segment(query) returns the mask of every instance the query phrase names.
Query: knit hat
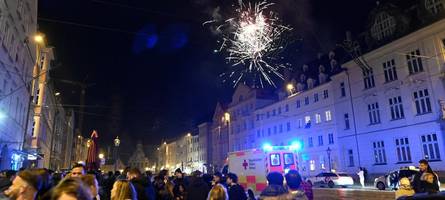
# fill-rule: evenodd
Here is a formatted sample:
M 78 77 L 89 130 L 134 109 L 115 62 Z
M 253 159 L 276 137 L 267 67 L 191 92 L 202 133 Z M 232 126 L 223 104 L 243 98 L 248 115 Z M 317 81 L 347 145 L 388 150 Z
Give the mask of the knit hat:
M 177 173 L 181 173 L 182 175 L 182 172 L 180 168 L 177 168 L 175 171 L 175 175 Z

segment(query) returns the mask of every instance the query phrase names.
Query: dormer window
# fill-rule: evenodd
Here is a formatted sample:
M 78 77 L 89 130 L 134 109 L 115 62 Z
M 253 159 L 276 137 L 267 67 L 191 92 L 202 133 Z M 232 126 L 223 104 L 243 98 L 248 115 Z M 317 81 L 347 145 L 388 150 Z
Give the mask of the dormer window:
M 444 0 L 426 0 L 425 3 L 425 8 L 433 14 L 437 14 L 443 10 L 443 3 L 442 1 Z
M 390 36 L 394 33 L 396 24 L 395 23 L 395 18 L 389 15 L 385 12 L 380 12 L 382 13 L 377 14 L 375 19 L 374 24 L 371 29 L 371 34 L 374 39 L 378 40 L 382 40 Z

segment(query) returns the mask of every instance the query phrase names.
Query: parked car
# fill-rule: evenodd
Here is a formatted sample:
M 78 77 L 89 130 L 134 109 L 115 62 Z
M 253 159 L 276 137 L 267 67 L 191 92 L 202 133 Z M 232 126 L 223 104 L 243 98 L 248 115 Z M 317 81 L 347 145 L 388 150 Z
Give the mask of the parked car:
M 413 166 L 409 166 L 411 167 L 402 167 L 399 169 L 392 171 L 385 175 L 379 177 L 374 180 L 374 185 L 377 189 L 382 190 L 389 189 L 393 190 L 397 190 L 399 186 L 398 187 L 398 183 L 400 179 L 405 177 L 412 181 L 413 178 L 415 174 L 419 172 L 419 169 Z
M 323 186 L 327 186 L 331 188 L 335 187 L 336 186 L 340 186 L 344 187 L 351 186 L 354 184 L 353 178 L 347 174 L 346 173 L 336 172 L 337 173 L 331 172 L 322 172 L 314 177 L 308 178 L 307 181 L 313 185 Z

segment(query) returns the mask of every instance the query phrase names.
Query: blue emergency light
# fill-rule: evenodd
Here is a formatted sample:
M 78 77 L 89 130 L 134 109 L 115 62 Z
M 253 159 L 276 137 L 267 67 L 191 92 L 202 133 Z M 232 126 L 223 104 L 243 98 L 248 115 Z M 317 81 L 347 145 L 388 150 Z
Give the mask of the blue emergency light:
M 262 147 L 264 151 L 268 152 L 266 151 L 272 151 L 273 149 L 272 145 L 268 143 L 264 143 Z

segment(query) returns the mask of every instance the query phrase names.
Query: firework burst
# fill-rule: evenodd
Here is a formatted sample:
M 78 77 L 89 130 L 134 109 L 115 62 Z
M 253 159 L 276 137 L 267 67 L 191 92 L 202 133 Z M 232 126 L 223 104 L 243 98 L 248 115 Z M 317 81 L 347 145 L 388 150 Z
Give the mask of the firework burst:
M 263 2 L 252 4 L 241 4 L 236 10 L 236 17 L 227 19 L 215 29 L 222 34 L 222 38 L 221 45 L 216 52 L 225 52 L 228 54 L 226 58 L 231 65 L 230 71 L 222 74 L 221 75 L 225 82 L 231 82 L 235 86 L 240 82 L 255 87 L 264 87 L 265 83 L 277 87 L 273 79 L 284 79 L 280 69 L 288 68 L 289 64 L 282 64 L 283 57 L 278 56 L 286 46 L 285 33 L 292 30 L 289 26 L 283 25 L 275 13 L 271 11 L 265 11 L 274 3 Z M 215 20 L 204 23 L 215 23 Z

